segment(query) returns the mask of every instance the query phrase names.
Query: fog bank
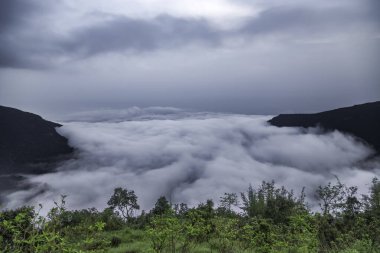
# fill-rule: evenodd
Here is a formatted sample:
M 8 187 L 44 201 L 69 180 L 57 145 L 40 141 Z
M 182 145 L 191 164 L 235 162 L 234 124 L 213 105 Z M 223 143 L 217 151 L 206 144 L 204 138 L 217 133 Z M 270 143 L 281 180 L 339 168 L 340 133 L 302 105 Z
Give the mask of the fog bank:
M 122 187 L 135 190 L 142 209 L 150 209 L 160 195 L 164 195 L 174 203 L 183 202 L 194 205 L 211 198 L 216 200 L 226 192 L 241 192 L 246 190 L 250 184 L 259 185 L 264 180 L 275 180 L 276 184 L 285 186 L 299 193 L 305 185 L 309 203 L 313 206 L 314 190 L 319 185 L 334 181 L 337 175 L 344 184 L 359 186 L 361 193 L 366 193 L 372 178 L 380 175 L 380 164 L 376 162 L 367 163 L 363 162 L 373 151 L 350 136 L 338 132 L 322 133 L 320 129 L 279 128 L 266 124 L 271 116 L 262 116 L 192 112 L 174 108 L 134 108 L 118 111 L 98 111 L 69 115 L 65 120 L 64 126 L 59 129 L 59 133 L 68 138 L 70 144 L 78 150 L 77 157 L 64 163 L 53 173 L 28 177 L 28 182 L 35 186 L 31 189 L 16 191 L 6 196 L 6 207 L 12 208 L 25 204 L 34 204 L 41 203 L 48 207 L 63 194 L 68 195 L 68 206 L 75 209 L 94 207 L 100 209 L 104 208 L 115 187 Z

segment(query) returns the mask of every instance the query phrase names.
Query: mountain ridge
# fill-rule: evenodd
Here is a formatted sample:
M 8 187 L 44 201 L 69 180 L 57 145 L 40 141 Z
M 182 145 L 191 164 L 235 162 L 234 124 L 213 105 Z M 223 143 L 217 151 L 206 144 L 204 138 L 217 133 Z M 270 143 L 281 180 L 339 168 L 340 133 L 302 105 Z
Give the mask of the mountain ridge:
M 328 131 L 336 130 L 356 136 L 374 148 L 379 154 L 380 150 L 380 101 L 364 103 L 348 107 L 339 108 L 322 112 L 310 114 L 281 114 L 268 121 L 272 125 L 279 127 L 301 127 L 306 128 L 318 126 Z
M 63 126 L 57 123 L 45 120 L 40 116 L 29 112 L 25 112 L 14 108 L 4 106 L 0 106 L 0 174 L 17 172 L 22 173 L 29 173 L 33 170 L 31 165 L 41 163 L 49 163 L 57 160 L 62 156 L 68 155 L 73 152 L 73 148 L 68 145 L 68 140 L 64 137 L 58 134 L 55 128 Z

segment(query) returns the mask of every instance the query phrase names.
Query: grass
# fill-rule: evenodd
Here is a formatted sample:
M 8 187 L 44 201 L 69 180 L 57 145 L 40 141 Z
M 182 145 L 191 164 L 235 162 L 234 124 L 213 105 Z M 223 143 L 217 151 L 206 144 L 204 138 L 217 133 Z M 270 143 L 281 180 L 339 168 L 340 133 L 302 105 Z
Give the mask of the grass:
M 98 252 L 115 253 L 150 253 L 154 252 L 151 247 L 151 243 L 149 239 L 145 234 L 145 232 L 141 230 L 136 230 L 127 228 L 117 231 L 103 232 L 103 236 L 110 241 L 112 237 L 117 237 L 121 239 L 121 243 L 117 247 L 109 248 L 104 251 L 100 251 Z M 217 250 L 213 249 L 206 243 L 200 243 L 202 244 L 195 245 L 191 249 L 189 253 L 203 253 L 218 252 Z M 251 251 L 233 251 L 237 253 L 239 252 L 243 253 L 248 252 L 253 252 Z M 181 252 L 180 249 L 177 249 L 176 252 Z M 168 250 L 164 252 L 169 252 Z
M 152 252 L 150 248 L 150 243 L 148 238 L 146 238 L 144 231 L 140 230 L 135 230 L 128 228 L 117 231 L 104 232 L 104 236 L 107 240 L 111 241 L 112 237 L 120 238 L 121 242 L 117 247 L 111 248 L 105 251 L 111 253 L 133 253 Z

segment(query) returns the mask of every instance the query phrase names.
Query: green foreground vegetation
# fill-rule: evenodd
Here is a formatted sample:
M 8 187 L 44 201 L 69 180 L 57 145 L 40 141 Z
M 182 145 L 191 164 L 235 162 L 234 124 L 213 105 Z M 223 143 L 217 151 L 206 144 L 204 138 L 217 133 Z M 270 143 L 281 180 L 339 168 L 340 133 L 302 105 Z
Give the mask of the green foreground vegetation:
M 306 205 L 304 191 L 298 196 L 283 187 L 279 188 L 273 183 L 263 182 L 261 186 L 255 187 L 250 186 L 247 191 L 238 195 L 234 193 L 225 193 L 219 200 L 219 206 L 214 206 L 214 202 L 210 200 L 190 209 L 186 204 L 170 204 L 165 197 L 160 197 L 151 211 L 147 212 L 143 211 L 138 215 L 134 215 L 140 208 L 134 191 L 117 187 L 108 202 L 109 207 L 101 212 L 95 209 L 67 210 L 65 206 L 66 197 L 62 196 L 61 202 L 55 204 L 46 217 L 39 215 L 39 209 L 31 207 L 24 207 L 14 210 L 5 210 L 0 213 L 0 253 L 46 253 L 50 252 L 67 253 L 92 252 L 127 253 L 150 252 L 195 252 L 199 253 L 204 252 L 256 252 L 260 253 L 271 252 L 338 252 L 343 253 L 366 252 L 380 252 L 380 181 L 373 179 L 368 195 L 358 197 L 357 187 L 347 187 L 338 180 L 335 184 L 330 183 L 317 189 L 316 196 L 320 204 L 321 212 L 312 213 Z

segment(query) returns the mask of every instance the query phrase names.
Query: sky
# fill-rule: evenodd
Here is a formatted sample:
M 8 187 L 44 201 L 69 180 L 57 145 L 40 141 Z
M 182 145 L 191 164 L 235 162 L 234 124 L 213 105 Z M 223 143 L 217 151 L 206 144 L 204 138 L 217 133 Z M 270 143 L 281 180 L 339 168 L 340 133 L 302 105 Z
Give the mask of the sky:
M 1 0 L 0 8 L 0 104 L 34 112 L 55 119 L 68 114 L 101 109 L 121 109 L 136 106 L 141 108 L 154 106 L 183 108 L 204 111 L 250 114 L 272 114 L 299 112 L 314 112 L 373 101 L 380 100 L 380 1 L 374 0 L 196 0 L 48 0 Z

